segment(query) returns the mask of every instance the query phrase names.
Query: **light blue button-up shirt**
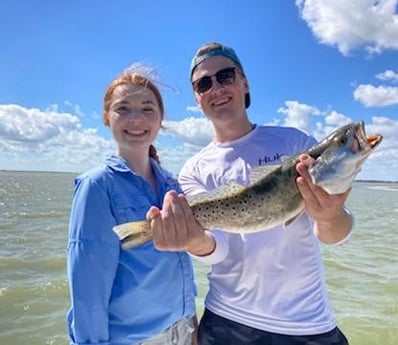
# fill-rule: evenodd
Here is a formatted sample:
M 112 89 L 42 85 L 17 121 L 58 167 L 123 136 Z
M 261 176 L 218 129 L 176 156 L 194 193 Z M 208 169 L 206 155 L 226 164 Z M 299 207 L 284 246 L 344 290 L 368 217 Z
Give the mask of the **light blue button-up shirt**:
M 158 182 L 156 194 L 145 180 L 130 169 L 122 158 L 112 155 L 105 160 L 105 166 L 90 171 L 76 178 L 69 227 L 68 258 L 68 275 L 71 299 L 71 307 L 67 316 L 68 330 L 71 344 L 133 345 L 161 332 L 183 317 L 192 317 L 195 313 L 195 298 L 196 291 L 193 278 L 193 270 L 190 257 L 184 252 L 160 252 L 150 242 L 129 250 L 121 250 L 119 239 L 111 229 L 118 224 L 145 219 L 145 215 L 152 204 L 161 207 L 164 195 L 169 190 L 181 191 L 176 181 L 152 159 L 151 163 Z

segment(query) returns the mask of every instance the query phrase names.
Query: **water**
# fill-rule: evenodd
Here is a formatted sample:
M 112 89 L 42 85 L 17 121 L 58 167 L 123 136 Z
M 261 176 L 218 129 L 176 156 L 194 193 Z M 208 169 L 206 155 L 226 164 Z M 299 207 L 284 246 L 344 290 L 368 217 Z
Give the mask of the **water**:
M 65 315 L 68 308 L 68 290 L 65 265 L 67 227 L 74 175 L 64 173 L 12 172 L 0 171 L 0 227 L 1 235 L 0 260 L 0 344 L 5 345 L 67 345 Z M 398 345 L 398 184 L 376 183 L 362 183 L 355 183 L 348 204 L 356 217 L 356 231 L 350 243 L 339 247 L 323 247 L 323 257 L 325 262 L 328 288 L 339 325 L 349 338 L 351 345 Z M 195 264 L 199 294 L 197 299 L 198 313 L 202 313 L 204 296 L 206 289 L 206 267 Z

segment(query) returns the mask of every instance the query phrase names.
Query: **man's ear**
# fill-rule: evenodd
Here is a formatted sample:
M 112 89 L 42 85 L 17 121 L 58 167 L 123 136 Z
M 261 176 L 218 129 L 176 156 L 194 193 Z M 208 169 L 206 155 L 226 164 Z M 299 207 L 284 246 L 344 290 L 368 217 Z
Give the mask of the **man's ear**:
M 201 108 L 200 103 L 198 97 L 196 93 L 195 92 L 195 97 L 196 105 L 200 110 Z
M 249 84 L 247 79 L 245 76 L 244 80 L 244 84 L 246 93 L 249 93 Z

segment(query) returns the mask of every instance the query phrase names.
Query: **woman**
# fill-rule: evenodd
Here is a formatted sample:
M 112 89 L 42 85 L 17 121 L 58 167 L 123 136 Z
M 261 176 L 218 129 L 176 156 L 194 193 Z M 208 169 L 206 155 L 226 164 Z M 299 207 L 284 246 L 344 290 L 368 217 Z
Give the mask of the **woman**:
M 191 260 L 185 252 L 158 251 L 151 242 L 129 250 L 121 249 L 119 240 L 112 229 L 115 225 L 144 219 L 151 204 L 161 207 L 165 193 L 170 190 L 181 191 L 175 179 L 166 171 L 161 168 L 153 143 L 159 131 L 164 115 L 163 102 L 159 91 L 145 66 L 133 65 L 112 82 L 105 93 L 103 118 L 104 124 L 110 128 L 116 144 L 116 152 L 105 159 L 104 164 L 83 174 L 76 178 L 69 227 L 68 258 L 68 275 L 71 299 L 71 306 L 67 318 L 69 335 L 71 344 L 110 344 L 114 345 L 153 344 L 191 344 L 195 327 L 195 291 Z

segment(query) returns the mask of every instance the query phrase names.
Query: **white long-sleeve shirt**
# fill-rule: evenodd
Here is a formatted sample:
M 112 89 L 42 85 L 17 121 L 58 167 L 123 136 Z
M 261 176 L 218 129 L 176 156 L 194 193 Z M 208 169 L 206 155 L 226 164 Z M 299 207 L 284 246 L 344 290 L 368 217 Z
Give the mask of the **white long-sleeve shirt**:
M 250 234 L 231 234 L 218 229 L 211 230 L 216 242 L 215 251 L 206 257 L 194 257 L 204 263 L 212 265 L 208 275 L 209 289 L 205 302 L 206 307 L 213 312 L 228 319 L 259 329 L 277 333 L 293 335 L 318 334 L 329 331 L 336 326 L 333 312 L 328 299 L 319 242 L 313 231 L 313 223 L 304 211 L 294 222 L 287 226 L 279 226 L 272 229 Z M 232 180 L 242 184 L 248 184 L 251 168 L 260 165 L 281 163 L 281 157 L 285 156 L 289 157 L 305 151 L 316 143 L 315 139 L 294 128 L 258 126 L 245 136 L 232 142 L 224 143 L 212 142 L 196 155 L 186 162 L 179 175 L 179 181 L 184 191 L 188 196 L 212 190 Z

